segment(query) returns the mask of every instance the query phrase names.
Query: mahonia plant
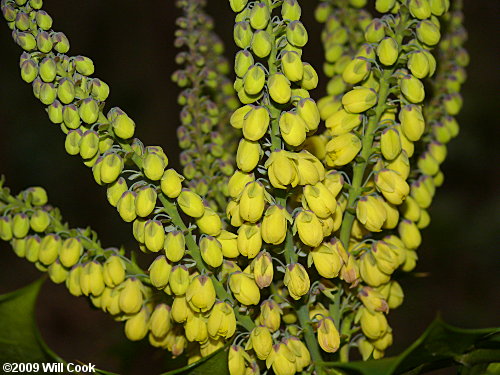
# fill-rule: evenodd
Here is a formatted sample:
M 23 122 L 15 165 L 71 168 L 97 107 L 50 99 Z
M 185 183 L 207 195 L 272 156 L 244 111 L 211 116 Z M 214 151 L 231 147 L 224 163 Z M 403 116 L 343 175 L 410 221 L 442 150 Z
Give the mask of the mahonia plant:
M 139 249 L 150 258 L 149 270 L 141 270 L 124 249 L 102 247 L 92 229 L 69 229 L 58 210 L 47 204 L 47 193 L 40 187 L 29 188 L 15 196 L 0 182 L 0 239 L 10 242 L 15 253 L 49 274 L 51 281 L 65 283 L 71 294 L 89 296 L 91 303 L 124 323 L 125 335 L 133 341 L 147 337 L 151 345 L 169 350 L 174 357 L 185 354 L 190 364 L 227 346 L 229 372 L 233 375 L 251 375 L 271 369 L 277 375 L 326 374 L 326 361 L 349 361 L 351 349 L 356 348 L 364 360 L 381 358 L 394 339 L 386 314 L 401 305 L 404 295 L 398 276 L 415 268 L 422 230 L 430 223 L 429 209 L 436 189 L 444 182 L 440 166 L 446 158 L 447 143 L 459 133 L 455 117 L 463 106 L 460 92 L 469 58 L 463 46 L 466 38 L 460 1 L 438 0 L 375 0 L 374 12 L 366 0 L 320 0 L 314 17 L 325 26 L 320 36 L 324 51 L 324 73 L 329 79 L 325 96 L 316 102 L 309 93 L 319 84 L 316 69 L 301 58 L 309 40 L 298 0 L 228 1 L 235 16 L 233 38 L 238 50 L 234 59 L 234 86 L 229 81 L 230 70 L 204 0 L 177 0 L 183 14 L 178 18 L 175 45 L 182 49 L 175 58 L 180 67 L 171 78 L 183 89 L 179 96 L 181 126 L 177 129 L 183 172 L 168 167 L 168 157 L 160 146 L 146 146 L 135 136 L 135 122 L 119 107 L 104 110 L 110 87 L 94 75 L 94 65 L 90 57 L 69 55 L 68 37 L 52 29 L 52 19 L 42 8 L 42 0 L 1 0 L 1 8 L 15 42 L 24 50 L 20 59 L 21 78 L 32 86 L 34 96 L 42 102 L 52 123 L 59 125 L 65 136 L 64 146 L 69 155 L 79 155 L 122 219 L 130 224 Z

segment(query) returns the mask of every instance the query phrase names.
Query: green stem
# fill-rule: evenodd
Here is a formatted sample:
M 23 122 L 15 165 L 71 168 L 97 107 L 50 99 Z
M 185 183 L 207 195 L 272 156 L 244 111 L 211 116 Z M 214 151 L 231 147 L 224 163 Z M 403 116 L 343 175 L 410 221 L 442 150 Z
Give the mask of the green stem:
M 340 231 L 340 239 L 345 248 L 348 249 L 349 245 L 350 236 L 355 217 L 356 203 L 363 191 L 363 178 L 371 156 L 374 152 L 373 143 L 377 126 L 383 113 L 387 108 L 386 102 L 390 92 L 390 88 L 389 80 L 393 75 L 397 65 L 396 63 L 393 68 L 384 69 L 379 80 L 380 84 L 378 95 L 378 101 L 374 111 L 375 113 L 370 117 L 363 136 L 362 143 L 362 148 L 359 157 L 361 161 L 356 163 L 353 169 L 353 177 L 351 185 L 348 191 L 348 201 Z M 395 34 L 398 45 L 401 47 L 408 16 L 407 12 L 403 11 L 401 17 L 401 21 L 396 27 Z

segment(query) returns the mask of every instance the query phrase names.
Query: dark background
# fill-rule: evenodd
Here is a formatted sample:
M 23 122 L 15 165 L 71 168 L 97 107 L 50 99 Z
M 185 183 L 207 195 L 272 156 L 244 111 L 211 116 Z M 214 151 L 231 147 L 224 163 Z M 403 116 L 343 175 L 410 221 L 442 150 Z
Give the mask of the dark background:
M 415 339 L 439 312 L 447 322 L 463 327 L 476 328 L 500 325 L 500 301 L 498 290 L 500 286 L 498 244 L 500 199 L 498 195 L 498 92 L 499 82 L 498 67 L 497 18 L 500 13 L 500 2 L 492 0 L 465 0 L 466 24 L 470 37 L 466 46 L 471 56 L 467 82 L 463 88 L 465 104 L 458 118 L 461 125 L 461 135 L 450 144 L 448 158 L 442 167 L 446 178 L 444 186 L 438 189 L 431 211 L 432 223 L 423 233 L 424 241 L 420 249 L 417 271 L 429 274 L 424 278 L 408 277 L 401 282 L 406 295 L 403 306 L 389 314 L 389 321 L 394 330 L 395 342 L 388 354 L 398 354 Z M 179 152 L 174 130 L 178 125 L 177 88 L 169 79 L 176 67 L 173 58 L 177 50 L 173 46 L 174 20 L 179 13 L 171 1 L 136 2 L 111 0 L 106 1 L 46 0 L 44 8 L 54 19 L 54 28 L 65 32 L 71 42 L 70 54 L 90 56 L 96 65 L 96 76 L 109 83 L 111 90 L 108 106 L 121 106 L 137 123 L 137 135 L 148 145 L 158 144 L 164 147 L 174 166 Z M 128 225 L 123 223 L 105 198 L 105 190 L 97 185 L 78 157 L 69 157 L 64 150 L 64 138 L 58 127 L 50 123 L 40 103 L 33 97 L 30 86 L 21 80 L 18 67 L 19 49 L 10 38 L 10 32 L 4 23 L 0 28 L 0 174 L 6 175 L 8 185 L 16 192 L 29 186 L 40 185 L 47 189 L 50 202 L 61 209 L 65 218 L 73 226 L 93 226 L 105 246 L 124 244 L 131 250 L 135 245 Z M 129 343 L 122 332 L 123 327 L 101 312 L 90 308 L 85 299 L 72 297 L 64 288 L 47 281 L 38 302 L 37 319 L 44 338 L 53 350 L 69 361 L 91 362 L 104 369 L 129 374 L 158 373 L 167 368 L 165 352 L 152 348 L 146 343 Z M 0 243 L 0 293 L 11 291 L 39 278 L 40 274 L 31 263 L 17 258 L 6 243 Z M 304 51 L 305 59 L 321 71 L 322 50 L 319 41 L 320 28 L 313 19 L 314 1 L 303 1 L 303 20 L 310 34 L 311 41 Z M 218 34 L 224 36 L 229 56 L 233 55 L 232 29 L 233 17 L 226 0 L 211 0 L 211 14 L 216 16 Z M 320 87 L 312 94 L 316 99 L 324 93 Z M 119 359 L 125 352 L 127 360 Z

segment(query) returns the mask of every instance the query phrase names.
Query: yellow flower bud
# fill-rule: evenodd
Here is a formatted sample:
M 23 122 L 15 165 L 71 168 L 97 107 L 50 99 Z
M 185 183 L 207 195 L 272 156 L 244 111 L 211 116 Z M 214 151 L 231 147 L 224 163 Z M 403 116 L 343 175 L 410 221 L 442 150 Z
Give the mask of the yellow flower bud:
M 406 248 L 414 250 L 418 248 L 422 241 L 421 235 L 419 230 L 417 226 L 414 222 L 405 219 L 401 221 L 398 227 L 398 233 Z
M 409 55 L 407 64 L 408 68 L 411 72 L 412 75 L 419 79 L 422 79 L 428 76 L 430 72 L 430 66 L 429 61 L 426 55 L 423 51 L 417 50 L 416 51 L 412 51 Z
M 389 275 L 393 273 L 401 264 L 404 260 L 404 253 L 398 247 L 384 241 L 379 240 L 372 245 L 372 253 L 376 263 L 378 269 L 384 273 Z
M 417 25 L 416 30 L 417 39 L 423 43 L 427 45 L 432 46 L 438 44 L 441 37 L 439 26 L 435 25 L 431 20 L 423 20 Z
M 279 306 L 273 299 L 269 299 L 261 303 L 260 310 L 259 323 L 267 327 L 271 332 L 275 332 L 279 329 L 281 322 L 281 316 L 283 313 L 282 309 Z
M 236 328 L 236 318 L 232 307 L 229 303 L 225 302 L 216 302 L 211 312 L 207 322 L 208 333 L 211 338 L 216 339 L 220 337 L 228 339 L 232 337 L 235 332 Z
M 192 310 L 199 312 L 205 312 L 210 310 L 215 302 L 215 298 L 216 296 L 214 287 L 211 279 L 207 276 L 203 275 L 199 275 L 194 278 L 189 285 L 186 291 L 186 300 Z
M 143 287 L 142 282 L 133 277 L 126 280 L 123 284 L 123 289 L 121 289 L 119 297 L 119 304 L 120 310 L 127 314 L 133 314 L 137 313 L 141 309 L 143 302 Z
M 189 317 L 193 315 L 192 311 L 189 307 L 186 300 L 186 296 L 176 296 L 174 299 L 172 304 L 171 315 L 173 321 L 179 323 L 184 323 Z
M 385 37 L 379 44 L 376 51 L 379 59 L 382 64 L 388 66 L 393 65 L 397 61 L 399 53 L 399 48 L 397 43 L 394 39 L 390 37 Z
M 135 202 L 136 212 L 137 216 L 146 217 L 150 215 L 153 211 L 156 205 L 157 195 L 156 191 L 152 187 L 147 186 L 140 188 L 137 194 Z
M 279 121 L 280 132 L 282 136 L 284 141 L 291 146 L 298 146 L 303 143 L 306 138 L 307 125 L 303 119 L 295 112 L 288 111 L 281 114 Z
M 43 238 L 40 244 L 38 255 L 38 260 L 45 265 L 49 265 L 53 263 L 57 258 L 59 254 L 62 244 L 61 238 L 57 235 L 53 234 L 49 234 Z
M 294 161 L 297 166 L 297 170 L 299 179 L 298 184 L 302 185 L 311 184 L 315 184 L 320 181 L 324 179 L 325 175 L 324 165 L 314 156 L 308 152 L 303 150 L 299 153 L 294 154 L 295 157 Z
M 243 79 L 243 85 L 245 92 L 249 95 L 256 95 L 260 93 L 265 85 L 266 79 L 265 71 L 263 69 L 260 65 L 254 65 L 249 68 Z
M 390 283 L 384 284 L 377 288 L 378 292 L 387 300 L 388 306 L 390 309 L 394 309 L 398 307 L 402 304 L 404 298 L 404 294 L 402 289 L 400 285 L 397 281 L 391 281 Z
M 387 213 L 384 204 L 381 202 L 380 197 L 372 195 L 361 197 L 357 203 L 356 212 L 357 219 L 370 231 L 375 232 L 380 232 L 383 225 L 387 218 Z
M 377 187 L 382 193 L 387 200 L 391 203 L 399 206 L 410 192 L 410 187 L 402 177 L 396 172 L 392 170 L 388 169 L 382 169 L 375 177 L 375 183 Z
M 164 173 L 164 170 L 167 164 L 162 157 L 162 156 L 154 152 L 151 152 L 146 155 L 143 160 L 143 168 L 145 176 L 153 181 L 157 181 L 161 179 Z
M 267 31 L 263 30 L 257 30 L 253 35 L 251 46 L 252 50 L 256 56 L 260 58 L 264 58 L 268 56 L 272 49 L 272 41 L 271 37 Z
M 286 51 L 282 54 L 281 63 L 282 72 L 283 72 L 287 79 L 293 82 L 299 81 L 302 79 L 304 72 L 304 68 L 300 56 L 297 52 L 293 51 Z
M 368 338 L 374 340 L 381 338 L 385 334 L 389 328 L 386 318 L 384 314 L 380 312 L 370 312 L 367 308 L 361 307 L 358 311 L 361 328 L 364 335 Z
M 252 263 L 253 272 L 255 283 L 262 289 L 267 287 L 272 283 L 274 273 L 271 255 L 265 251 L 261 251 Z
M 325 352 L 332 353 L 336 352 L 339 348 L 340 344 L 340 338 L 339 333 L 336 327 L 332 318 L 329 317 L 321 319 L 318 323 L 318 328 L 317 332 L 318 336 L 318 342 L 320 346 Z
M 172 266 L 162 254 L 156 258 L 151 264 L 148 270 L 149 270 L 151 284 L 157 288 L 161 289 L 168 285 L 170 275 L 172 268 Z
M 199 195 L 188 189 L 183 189 L 177 199 L 177 203 L 184 213 L 191 217 L 198 218 L 204 214 L 205 210 L 202 199 Z
M 219 235 L 222 229 L 222 223 L 220 218 L 218 214 L 209 208 L 205 208 L 204 214 L 200 218 L 196 220 L 196 223 L 201 232 L 210 236 L 215 236 Z
M 410 165 L 407 153 L 403 150 L 394 160 L 387 164 L 387 168 L 393 170 L 398 173 L 402 178 L 406 180 L 408 178 L 410 171 Z
M 329 242 L 325 242 L 315 248 L 309 253 L 308 262 L 309 267 L 313 262 L 316 269 L 321 276 L 328 278 L 333 278 L 338 276 L 342 267 L 348 261 L 347 255 L 341 242 L 335 238 Z
M 261 249 L 262 245 L 261 229 L 261 225 L 259 224 L 244 223 L 238 230 L 238 234 L 237 243 L 239 252 L 250 259 L 254 258 L 258 254 Z
M 359 298 L 362 302 L 366 309 L 367 309 L 371 312 L 383 312 L 387 313 L 389 308 L 388 304 L 383 294 L 379 291 L 370 287 L 364 286 L 366 287 L 361 288 L 358 295 Z
M 294 223 L 294 231 L 296 230 L 298 232 L 300 239 L 305 245 L 313 247 L 317 246 L 322 242 L 323 238 L 323 233 L 322 226 L 317 216 L 311 211 L 301 210 L 299 214 L 296 217 Z
M 148 220 L 145 225 L 144 230 L 144 237 L 145 241 L 144 242 L 147 249 L 153 252 L 157 252 L 163 249 L 165 240 L 165 231 L 163 226 L 161 222 L 157 220 Z
M 107 187 L 107 197 L 108 201 L 112 206 L 116 207 L 118 203 L 118 202 L 127 189 L 127 185 L 125 179 L 121 177 Z
M 365 253 L 360 259 L 359 265 L 359 269 L 360 275 L 363 281 L 367 284 L 375 287 L 388 282 L 391 276 L 383 272 L 377 267 L 377 263 L 375 257 L 370 253 Z
M 15 214 L 13 218 L 11 227 L 13 236 L 17 238 L 24 238 L 28 233 L 30 229 L 30 220 L 28 216 L 24 213 L 17 213 L 19 214 Z
M 342 108 L 341 102 L 336 97 L 332 96 L 328 96 L 321 98 L 318 102 L 318 108 L 322 120 L 325 120 L 333 114 Z
M 349 132 L 360 125 L 362 121 L 362 115 L 347 112 L 342 109 L 327 118 L 325 126 L 329 129 L 331 134 L 335 136 L 341 135 Z
M 135 123 L 126 113 L 119 109 L 116 110 L 117 116 L 112 119 L 111 123 L 112 127 L 115 134 L 119 137 L 123 139 L 128 139 L 133 137 L 135 130 Z
M 303 75 L 300 84 L 301 87 L 306 90 L 312 90 L 316 88 L 318 84 L 319 79 L 317 73 L 313 67 L 308 63 L 303 63 Z
M 238 198 L 247 184 L 253 181 L 255 181 L 255 177 L 253 173 L 247 173 L 237 170 L 236 170 L 233 175 L 229 180 L 228 184 L 228 188 L 229 196 L 234 199 Z
M 333 170 L 328 172 L 325 177 L 325 180 L 323 181 L 324 185 L 328 188 L 333 195 L 333 196 L 337 197 L 339 193 L 342 189 L 344 184 L 344 179 L 341 173 L 337 171 Z
M 246 346 L 246 350 L 253 349 L 259 359 L 266 360 L 269 356 L 271 352 L 273 344 L 273 340 L 270 332 L 268 328 L 264 326 L 256 326 L 251 332 Z
M 439 172 L 439 164 L 430 153 L 426 151 L 419 156 L 417 162 L 418 169 L 425 175 L 433 176 Z
M 238 146 L 236 157 L 236 162 L 239 169 L 245 172 L 251 172 L 257 165 L 261 157 L 262 150 L 260 144 L 257 142 L 249 141 L 245 139 L 241 139 Z
M 400 154 L 401 150 L 401 142 L 400 137 L 398 131 L 394 128 L 387 128 L 382 131 L 380 144 L 381 146 L 381 151 L 384 158 L 388 160 L 393 160 Z
M 207 237 L 202 237 L 199 244 L 201 255 L 205 263 L 212 267 L 219 267 L 222 263 L 223 259 L 222 248 L 220 243 L 216 238 L 209 236 L 205 236 Z
M 350 61 L 345 68 L 342 74 L 342 77 L 345 82 L 349 84 L 356 84 L 364 80 L 368 75 L 370 71 L 371 67 L 371 63 L 366 60 L 368 59 L 361 57 L 356 57 Z
M 117 203 L 117 209 L 122 219 L 127 222 L 132 222 L 137 217 L 136 212 L 135 205 L 136 193 L 131 191 L 125 191 L 120 198 Z
M 414 103 L 419 103 L 423 101 L 425 97 L 425 92 L 424 87 L 421 81 L 417 78 L 411 75 L 406 75 L 401 78 L 400 84 L 401 92 L 409 102 Z
M 286 35 L 287 41 L 294 46 L 299 47 L 304 47 L 308 40 L 308 35 L 306 30 L 303 24 L 299 20 L 295 20 L 287 24 Z
M 253 35 L 249 22 L 245 21 L 240 21 L 235 24 L 233 31 L 233 37 L 236 44 L 239 48 L 245 49 L 249 47 L 251 42 L 252 35 Z
M 79 264 L 75 266 L 70 270 L 67 278 L 65 284 L 67 288 L 72 295 L 77 297 L 82 295 L 82 293 L 80 285 L 80 277 L 82 269 L 82 266 Z
M 247 4 L 248 0 L 229 0 L 230 5 L 233 12 L 240 12 L 244 9 Z
M 245 353 L 242 347 L 235 345 L 231 345 L 228 356 L 228 366 L 230 375 L 245 375 L 246 371 L 245 370 Z
M 173 294 L 179 296 L 185 294 L 187 289 L 190 284 L 190 277 L 189 272 L 184 265 L 177 265 L 172 268 L 170 274 L 169 281 L 168 283 Z
M 381 41 L 384 37 L 385 35 L 385 29 L 384 31 L 385 26 L 383 22 L 379 19 L 377 18 L 372 20 L 368 26 L 366 27 L 364 35 L 365 36 L 365 40 L 369 43 L 377 43 Z
M 242 129 L 243 125 L 244 119 L 249 112 L 255 107 L 251 105 L 246 105 L 241 107 L 234 111 L 232 115 L 231 114 L 230 122 L 233 127 L 237 129 Z
M 256 3 L 252 9 L 250 13 L 250 24 L 254 29 L 258 30 L 265 29 L 270 19 L 270 10 L 268 6 L 264 3 Z
M 376 0 L 375 5 L 375 9 L 380 13 L 388 13 L 394 6 L 396 2 L 395 0 Z M 364 356 L 363 359 L 364 360 L 365 360 Z
M 291 297 L 297 300 L 309 292 L 310 284 L 310 280 L 307 272 L 305 268 L 299 263 L 291 263 L 286 268 L 284 279 L 284 285 L 287 286 Z
M 168 260 L 172 262 L 177 262 L 181 260 L 184 255 L 185 251 L 185 238 L 182 232 L 178 231 L 173 231 L 166 234 L 164 245 L 165 254 Z
M 302 341 L 296 337 L 292 336 L 287 339 L 283 339 L 283 343 L 289 347 L 295 357 L 295 361 L 296 371 L 299 372 L 311 364 L 311 357 L 306 345 Z
M 409 196 L 405 200 L 400 207 L 401 214 L 402 214 L 404 218 L 410 220 L 414 222 L 418 222 L 420 218 L 421 212 L 422 211 L 416 200 L 413 197 Z
M 80 258 L 83 252 L 83 246 L 79 238 L 68 238 L 63 242 L 59 252 L 59 259 L 62 265 L 69 268 L 76 264 Z
M 380 338 L 376 340 L 372 341 L 373 346 L 374 346 L 376 351 L 382 352 L 392 345 L 393 341 L 392 329 L 389 327 L 387 332 Z M 374 358 L 375 356 L 377 354 L 374 354 Z
M 259 288 L 255 282 L 252 275 L 238 271 L 230 275 L 229 282 L 229 286 L 232 292 L 237 300 L 244 305 L 257 305 L 260 300 L 260 293 Z
M 49 266 L 47 271 L 52 282 L 59 284 L 65 282 L 68 276 L 68 271 L 63 267 L 59 261 L 60 260 L 57 260 Z
M 259 221 L 262 216 L 265 205 L 265 199 L 264 195 L 265 191 L 264 187 L 261 182 L 249 182 L 245 187 L 240 198 L 239 207 L 239 211 L 240 215 L 243 220 L 248 221 L 252 223 Z
M 204 317 L 199 314 L 194 314 L 189 317 L 184 325 L 185 333 L 187 340 L 191 342 L 196 341 L 201 343 L 207 341 L 208 337 L 208 332 L 206 320 Z
M 351 133 L 347 133 L 335 137 L 327 143 L 326 148 L 326 161 L 328 166 L 332 167 L 345 165 L 349 163 L 356 157 L 358 153 L 361 149 L 361 140 L 355 134 Z
M 171 307 L 163 303 L 156 305 L 156 306 L 151 316 L 149 322 L 149 327 L 153 335 L 159 338 L 165 336 L 171 328 L 171 323 L 170 319 L 171 313 Z
M 336 204 L 335 196 L 328 189 L 323 183 L 319 182 L 313 185 L 305 185 L 303 192 L 305 200 L 308 206 L 315 214 L 317 216 L 324 219 L 330 216 L 335 212 Z
M 29 225 L 33 231 L 41 233 L 45 231 L 50 224 L 50 216 L 47 212 L 43 210 L 37 209 L 31 216 L 29 220 Z
M 119 285 L 123 282 L 125 278 L 125 274 L 126 266 L 124 262 L 118 255 L 113 255 L 108 258 L 104 264 L 103 269 L 103 278 L 106 285 L 112 288 Z
M 430 223 L 431 219 L 429 214 L 427 210 L 423 209 L 421 211 L 420 219 L 418 220 L 417 225 L 418 229 L 423 229 L 427 227 Z
M 276 102 L 280 104 L 284 104 L 288 102 L 291 96 L 291 92 L 290 81 L 286 77 L 286 76 L 281 73 L 276 73 L 269 76 L 268 81 L 269 93 L 272 99 Z
M 235 258 L 239 256 L 239 253 L 237 243 L 237 235 L 233 233 L 229 232 L 223 229 L 216 238 L 219 242 L 221 244 L 221 248 L 223 256 L 227 258 Z
M 80 154 L 83 159 L 90 159 L 94 157 L 98 151 L 98 144 L 99 140 L 97 132 L 91 130 L 87 130 L 82 136 L 79 147 L 80 147 Z
M 297 182 L 297 169 L 291 158 L 291 154 L 287 151 L 283 150 L 278 150 L 273 152 L 272 152 L 265 164 L 265 166 L 268 170 L 268 174 L 271 184 L 276 188 L 285 189 L 287 185 L 296 186 Z
M 239 227 L 243 224 L 243 221 L 239 213 L 239 204 L 235 201 L 231 200 L 227 205 L 226 210 L 226 214 L 232 226 Z
M 420 106 L 412 105 L 406 105 L 400 109 L 399 118 L 404 135 L 411 141 L 418 141 L 421 137 L 425 129 L 425 121 L 423 116 L 422 111 Z
M 149 314 L 146 308 L 142 308 L 141 311 L 136 314 L 131 316 L 125 323 L 125 334 L 128 339 L 132 341 L 138 341 L 144 338 L 148 331 L 148 326 Z
M 182 182 L 184 179 L 184 177 L 180 175 L 173 169 L 167 169 L 164 173 L 161 179 L 161 189 L 164 194 L 168 197 L 173 199 L 178 197 L 181 192 L 182 188 Z
M 410 0 L 409 3 L 409 9 L 412 16 L 419 19 L 425 19 L 430 17 L 431 15 L 431 9 L 428 0 Z
M 360 113 L 365 111 L 374 106 L 377 102 L 377 94 L 375 90 L 368 88 L 362 87 L 358 87 L 346 93 L 342 98 L 342 103 L 346 111 L 352 113 Z
M 280 343 L 273 346 L 271 351 L 266 360 L 266 365 L 269 369 L 271 366 L 273 370 L 276 375 L 294 375 L 296 372 L 296 360 L 295 356 L 291 350 L 283 343 Z
M 286 236 L 287 228 L 287 218 L 288 214 L 284 208 L 278 205 L 271 205 L 266 211 L 262 223 L 261 232 L 263 240 L 268 243 L 277 245 L 283 242 Z
M 320 116 L 318 108 L 315 101 L 310 98 L 303 98 L 298 102 L 296 106 L 297 110 L 297 114 L 303 119 L 306 125 L 306 130 L 311 132 L 317 130 L 320 120 Z

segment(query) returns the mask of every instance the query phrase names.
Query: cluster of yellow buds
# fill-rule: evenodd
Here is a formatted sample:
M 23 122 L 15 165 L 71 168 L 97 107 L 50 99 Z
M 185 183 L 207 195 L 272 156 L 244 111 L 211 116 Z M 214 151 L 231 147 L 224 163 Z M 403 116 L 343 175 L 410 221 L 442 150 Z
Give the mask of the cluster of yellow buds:
M 213 30 L 213 20 L 204 11 L 206 0 L 187 1 L 179 0 L 176 5 L 183 10 L 183 16 L 178 18 L 175 43 L 176 47 L 186 47 L 176 55 L 176 62 L 184 66 L 173 73 L 172 78 L 183 90 L 178 97 L 178 102 L 183 106 L 180 115 L 182 126 L 178 127 L 177 132 L 180 147 L 183 149 L 180 158 L 187 184 L 199 195 L 206 198 L 211 208 L 218 212 L 223 212 L 226 206 L 227 184 L 228 177 L 234 172 L 234 147 L 228 146 L 234 133 L 220 128 L 226 124 L 230 114 L 238 105 L 231 82 L 226 76 L 230 69 L 227 61 L 222 56 L 224 46 Z
M 47 107 L 48 118 L 65 132 L 65 148 L 70 155 L 80 155 L 98 184 L 105 186 L 108 200 L 124 221 L 132 223 L 132 231 L 141 251 L 153 256 L 147 275 L 125 257 L 123 250 L 102 249 L 93 232 L 67 229 L 55 210 L 49 209 L 41 189 L 29 190 L 16 199 L 4 191 L 0 211 L 0 239 L 11 241 L 15 251 L 48 272 L 56 283 L 65 281 L 72 294 L 90 296 L 93 304 L 124 322 L 127 338 L 137 341 L 149 335 L 150 344 L 170 350 L 175 357 L 186 352 L 189 364 L 230 344 L 228 365 L 231 375 L 259 374 L 265 367 L 280 375 L 304 372 L 323 375 L 325 360 L 348 361 L 350 348 L 357 347 L 364 359 L 382 357 L 394 337 L 385 315 L 403 302 L 403 291 L 397 280 L 397 273 L 413 271 L 422 239 L 420 232 L 431 221 L 427 210 L 443 177 L 439 167 L 446 157 L 446 143 L 459 132 L 455 116 L 463 103 L 459 93 L 469 56 L 462 47 L 465 38 L 459 1 L 450 13 L 448 0 L 376 0 L 376 19 L 365 8 L 366 0 L 323 0 L 315 13 L 318 21 L 324 23 L 325 73 L 330 78 L 326 97 L 316 102 L 308 93 L 318 85 L 318 73 L 301 55 L 309 39 L 298 0 L 270 1 L 228 0 L 236 15 L 233 34 L 236 45 L 234 89 L 242 105 L 236 109 L 223 76 L 227 72 L 210 18 L 204 12 L 205 0 L 177 1 L 185 13 L 179 19 L 175 46 L 188 48 L 177 55 L 177 63 L 186 65 L 172 76 L 183 90 L 178 100 L 183 107 L 178 132 L 183 173 L 168 167 L 168 158 L 160 146 L 145 146 L 134 136 L 135 122 L 117 106 L 103 113 L 110 87 L 92 76 L 95 67 L 89 57 L 68 57 L 69 43 L 63 33 L 52 31 L 52 18 L 41 9 L 41 0 L 1 0 L 1 9 L 16 42 L 25 50 L 20 61 L 22 79 L 32 84 L 34 94 Z M 233 159 L 228 143 L 236 133 L 239 138 Z M 430 96 L 423 86 L 426 81 L 434 88 Z

